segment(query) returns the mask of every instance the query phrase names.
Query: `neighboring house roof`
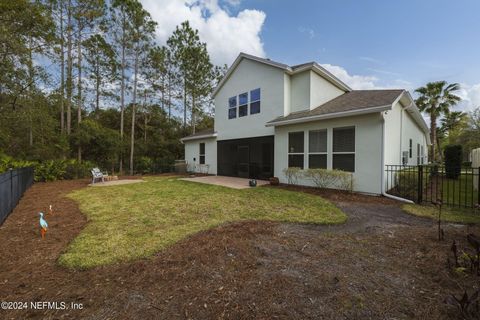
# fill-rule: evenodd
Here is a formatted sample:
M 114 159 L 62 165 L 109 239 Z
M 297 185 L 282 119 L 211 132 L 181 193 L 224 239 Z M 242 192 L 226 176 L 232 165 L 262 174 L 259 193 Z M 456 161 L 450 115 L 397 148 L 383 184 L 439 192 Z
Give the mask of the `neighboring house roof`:
M 347 92 L 352 90 L 351 88 L 324 68 L 315 62 L 310 62 L 298 65 L 292 66 L 270 60 L 271 59 L 262 58 L 244 53 L 240 53 L 228 70 L 213 92 L 212 94 L 213 98 L 223 86 L 233 72 L 243 59 L 247 59 L 275 67 L 284 70 L 287 74 L 291 75 L 309 70 L 311 70 L 315 72 L 342 90 Z
M 267 122 L 267 126 L 285 123 L 313 121 L 319 118 L 334 117 L 344 114 L 379 112 L 381 108 L 389 109 L 393 103 L 397 100 L 404 91 L 405 90 L 355 90 L 343 94 L 313 109 L 296 112 L 294 112 L 286 116 L 282 116 Z
M 183 141 L 195 140 L 199 139 L 212 138 L 217 136 L 217 134 L 214 130 L 214 128 L 210 128 L 205 130 L 197 131 L 197 132 L 193 134 L 180 139 L 180 141 L 185 142 Z

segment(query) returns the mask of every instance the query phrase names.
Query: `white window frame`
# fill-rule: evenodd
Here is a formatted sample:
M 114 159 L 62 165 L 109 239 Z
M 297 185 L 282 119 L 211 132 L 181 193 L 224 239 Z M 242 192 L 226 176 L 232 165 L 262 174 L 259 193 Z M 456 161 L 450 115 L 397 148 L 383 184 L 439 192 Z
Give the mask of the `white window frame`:
M 308 133 L 308 150 L 307 154 L 308 164 L 308 168 L 311 168 L 310 163 L 310 155 L 325 155 L 326 157 L 326 164 L 325 169 L 329 168 L 328 167 L 328 139 L 328 131 L 325 127 L 325 129 L 321 129 L 309 130 Z M 326 151 L 324 152 L 311 152 L 310 149 L 310 132 L 317 132 L 320 131 L 324 131 L 326 135 Z M 305 168 L 305 163 L 304 166 Z
M 249 95 L 250 100 L 249 98 L 248 111 L 249 115 L 261 114 L 261 88 L 255 88 L 257 89 L 250 90 Z M 251 113 L 251 107 L 252 103 L 256 103 L 254 102 L 259 102 L 260 104 L 260 108 L 258 113 Z M 260 98 L 257 100 L 252 100 L 251 96 L 251 92 L 258 89 L 260 93 Z
M 354 156 L 354 160 L 353 171 L 350 172 L 355 173 L 356 165 L 356 141 L 357 141 L 356 134 L 357 133 L 356 128 L 355 126 L 344 126 L 342 127 L 336 127 L 332 128 L 332 169 L 336 169 L 334 167 L 334 156 L 336 155 L 340 155 L 345 154 L 345 155 L 349 154 L 353 154 Z M 354 132 L 355 140 L 354 149 L 355 151 L 351 152 L 335 152 L 334 150 L 335 148 L 334 143 L 334 139 L 335 129 L 346 129 L 348 128 L 353 128 Z
M 228 120 L 230 120 L 238 118 L 238 113 L 237 109 L 238 107 L 239 97 L 237 96 L 235 96 L 235 101 L 236 101 L 235 107 L 231 107 L 230 104 L 230 99 L 234 97 L 232 97 L 228 98 L 228 109 L 227 116 Z M 231 118 L 230 117 L 230 111 L 231 109 L 235 109 L 235 117 Z

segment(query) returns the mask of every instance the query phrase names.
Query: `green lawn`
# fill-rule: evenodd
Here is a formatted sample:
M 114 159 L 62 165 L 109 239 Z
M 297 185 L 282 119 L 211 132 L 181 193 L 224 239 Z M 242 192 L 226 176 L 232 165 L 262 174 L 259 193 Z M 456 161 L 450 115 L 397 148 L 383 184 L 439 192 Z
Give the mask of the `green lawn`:
M 168 246 L 196 232 L 214 227 L 227 222 L 250 219 L 322 224 L 334 224 L 346 222 L 346 215 L 331 203 L 318 196 L 266 187 L 238 190 L 222 187 L 178 180 L 172 177 L 151 177 L 143 183 L 105 187 L 91 187 L 75 191 L 68 196 L 78 202 L 81 210 L 88 217 L 88 223 L 84 230 L 73 241 L 59 260 L 61 265 L 74 268 L 86 268 L 150 256 Z
M 468 224 L 475 223 L 480 223 L 480 212 L 475 212 L 474 209 L 456 208 L 448 207 L 443 205 L 442 212 L 442 221 Z M 412 204 L 406 204 L 402 206 L 403 210 L 410 214 L 422 217 L 430 218 L 436 220 L 438 219 L 438 208 L 431 206 Z

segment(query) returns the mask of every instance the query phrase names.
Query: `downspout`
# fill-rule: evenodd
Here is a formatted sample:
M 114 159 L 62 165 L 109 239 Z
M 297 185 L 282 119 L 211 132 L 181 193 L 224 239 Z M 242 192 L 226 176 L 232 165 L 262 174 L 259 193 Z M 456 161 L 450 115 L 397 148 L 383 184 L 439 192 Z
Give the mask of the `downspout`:
M 394 200 L 412 204 L 414 204 L 414 202 L 410 200 L 395 196 L 386 193 L 385 186 L 385 176 L 384 178 L 385 172 L 385 125 L 384 112 L 381 112 L 382 124 L 382 132 L 381 139 L 382 137 L 381 150 L 381 189 L 382 195 L 386 197 Z

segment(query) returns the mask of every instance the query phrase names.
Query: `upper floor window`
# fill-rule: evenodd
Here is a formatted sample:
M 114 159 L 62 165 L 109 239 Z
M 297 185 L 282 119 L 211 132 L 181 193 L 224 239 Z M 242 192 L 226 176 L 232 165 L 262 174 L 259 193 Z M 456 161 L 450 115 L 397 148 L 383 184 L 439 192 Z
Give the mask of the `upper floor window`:
M 229 98 L 229 102 L 228 117 L 229 119 L 236 118 L 237 114 L 237 98 L 236 96 L 234 97 Z
M 248 114 L 248 93 L 243 93 L 239 95 L 239 117 L 247 116 Z
M 258 89 L 251 90 L 250 93 L 250 114 L 255 114 L 260 113 L 260 88 L 256 88 Z
M 324 130 L 319 130 L 309 131 L 309 146 L 308 155 L 309 159 L 308 162 L 309 168 L 320 168 L 327 169 L 327 129 L 322 129 Z
M 412 139 L 409 139 L 409 158 L 412 158 L 412 153 L 413 143 Z
M 355 127 L 345 127 L 341 128 L 333 128 L 333 150 L 332 165 L 333 169 L 337 169 L 345 171 L 354 172 L 355 170 Z

